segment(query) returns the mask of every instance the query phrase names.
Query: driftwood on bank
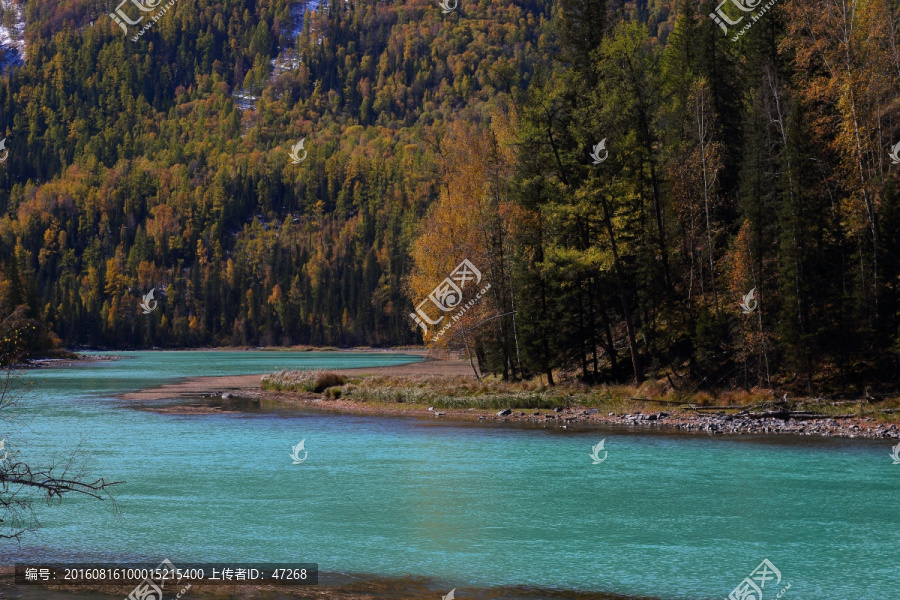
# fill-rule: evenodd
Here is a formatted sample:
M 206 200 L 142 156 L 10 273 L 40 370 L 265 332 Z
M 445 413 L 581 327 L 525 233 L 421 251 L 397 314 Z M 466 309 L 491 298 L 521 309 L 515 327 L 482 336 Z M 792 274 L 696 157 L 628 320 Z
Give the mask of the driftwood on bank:
M 643 398 L 633 397 L 629 399 L 633 401 L 644 402 L 651 402 L 663 404 L 678 405 L 686 405 L 693 403 L 689 401 L 677 401 L 663 400 L 648 398 Z
M 834 419 L 843 419 L 858 418 L 857 414 L 835 415 L 831 415 L 799 411 L 780 411 L 778 412 L 752 413 L 741 414 L 740 416 L 757 419 L 770 418 L 776 418 L 786 420 L 790 419 L 801 420 Z
M 786 420 L 790 419 L 801 420 L 832 419 L 840 419 L 857 418 L 858 414 L 832 415 L 802 411 L 783 410 L 777 411 L 755 412 L 751 412 L 747 410 L 743 410 L 730 416 L 754 419 L 758 419 L 773 418 Z M 729 410 L 740 410 L 742 407 L 730 406 L 723 406 L 719 407 L 686 407 L 687 410 L 700 411 Z
M 700 412 L 729 410 L 730 411 L 740 411 L 730 416 L 754 419 L 776 418 L 785 420 L 792 419 L 798 420 L 845 419 L 859 418 L 861 413 L 835 415 L 824 414 L 800 409 L 809 405 L 813 407 L 859 405 L 862 412 L 863 406 L 874 412 L 889 413 L 900 413 L 900 408 L 884 409 L 879 410 L 872 407 L 870 399 L 841 401 L 828 401 L 822 398 L 818 398 L 810 400 L 788 401 L 785 395 L 785 399 L 762 403 L 750 406 L 731 405 L 721 406 L 695 406 L 695 402 L 687 401 L 677 401 L 635 397 L 629 399 L 638 402 L 647 402 L 680 406 L 687 410 Z

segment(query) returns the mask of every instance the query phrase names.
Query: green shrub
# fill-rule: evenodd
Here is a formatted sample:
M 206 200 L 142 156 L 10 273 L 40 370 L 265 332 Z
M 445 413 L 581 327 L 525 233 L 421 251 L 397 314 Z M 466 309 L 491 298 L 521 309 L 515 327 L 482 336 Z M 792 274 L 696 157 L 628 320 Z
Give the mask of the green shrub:
M 278 391 L 300 391 L 320 393 L 331 387 L 340 386 L 346 382 L 345 377 L 339 374 L 320 371 L 286 371 L 282 370 L 263 376 L 260 382 L 260 389 Z
M 331 387 L 339 387 L 346 383 L 345 377 L 339 374 L 329 372 L 325 372 L 318 375 L 318 376 L 315 380 L 311 390 L 316 393 L 320 393 Z

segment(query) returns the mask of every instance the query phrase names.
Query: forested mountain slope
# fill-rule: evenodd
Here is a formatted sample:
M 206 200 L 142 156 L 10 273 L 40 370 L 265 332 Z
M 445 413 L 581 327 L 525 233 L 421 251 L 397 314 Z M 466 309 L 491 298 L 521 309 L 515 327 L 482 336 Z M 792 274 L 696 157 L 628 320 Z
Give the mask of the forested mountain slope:
M 402 279 L 409 269 L 408 247 L 425 208 L 435 196 L 435 143 L 449 118 L 479 121 L 506 78 L 527 78 L 536 41 L 549 14 L 549 1 L 485 2 L 445 17 L 436 3 L 424 0 L 335 2 L 310 17 L 296 43 L 300 66 L 269 81 L 270 63 L 281 47 L 295 44 L 284 35 L 293 26 L 287 0 L 234 1 L 180 0 L 138 42 L 131 42 L 106 14 L 116 8 L 112 2 L 31 1 L 27 4 L 29 57 L 25 67 L 11 72 L 0 84 L 0 121 L 5 127 L 10 157 L 0 171 L 0 245 L 6 258 L 13 254 L 35 311 L 68 343 L 113 346 L 214 344 L 381 344 L 414 342 Z M 155 319 L 146 319 L 137 308 L 141 296 L 153 288 L 165 292 Z M 255 110 L 240 112 L 230 93 L 239 87 L 263 92 Z M 288 150 L 303 137 L 309 157 L 300 165 L 290 164 Z
M 727 32 L 709 16 L 721 3 L 706 0 L 462 0 L 446 12 L 436 0 L 363 0 L 323 2 L 292 41 L 295 10 L 287 0 L 231 1 L 179 0 L 134 43 L 108 16 L 116 3 L 28 1 L 27 60 L 0 80 L 0 118 L 10 156 L 0 167 L 0 307 L 8 330 L 31 323 L 36 333 L 16 344 L 47 347 L 55 334 L 65 343 L 119 347 L 218 344 L 395 344 L 416 341 L 468 348 L 483 368 L 512 378 L 574 367 L 585 382 L 665 378 L 686 389 L 730 384 L 849 390 L 900 383 L 900 190 L 900 35 L 900 0 L 775 0 L 737 0 L 722 8 L 736 24 Z M 491 283 L 490 292 L 443 336 L 416 330 L 409 314 L 465 258 Z M 159 308 L 147 316 L 138 308 L 142 295 L 156 288 Z M 307 157 L 293 165 L 288 152 L 302 138 Z M 237 91 L 260 97 L 245 111 Z

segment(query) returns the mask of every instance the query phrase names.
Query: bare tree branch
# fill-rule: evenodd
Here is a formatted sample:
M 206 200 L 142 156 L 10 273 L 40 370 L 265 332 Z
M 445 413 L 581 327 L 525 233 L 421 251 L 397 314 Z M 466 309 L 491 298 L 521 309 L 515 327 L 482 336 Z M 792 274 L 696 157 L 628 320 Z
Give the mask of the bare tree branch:
M 8 450 L 5 438 L 0 441 L 0 527 L 0 539 L 20 539 L 25 533 L 37 529 L 39 525 L 33 506 L 36 499 L 43 497 L 50 504 L 68 494 L 82 495 L 101 500 L 109 499 L 115 508 L 115 502 L 109 491 L 111 487 L 124 482 L 108 481 L 104 478 L 89 479 L 82 467 L 76 467 L 75 460 L 84 442 L 83 438 L 59 472 L 54 464 L 43 468 L 35 468 L 18 459 L 19 452 Z M 7 366 L 0 382 L 0 411 L 17 405 L 20 398 L 12 393 L 14 382 L 17 376 L 13 366 Z M 9 360 L 9 365 L 15 364 L 15 360 Z

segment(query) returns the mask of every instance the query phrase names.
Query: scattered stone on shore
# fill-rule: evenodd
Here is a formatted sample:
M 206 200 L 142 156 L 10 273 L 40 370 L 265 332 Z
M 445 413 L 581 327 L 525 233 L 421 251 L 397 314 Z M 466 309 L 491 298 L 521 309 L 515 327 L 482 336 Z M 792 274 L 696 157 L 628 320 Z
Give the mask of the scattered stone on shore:
M 604 417 L 579 408 L 565 410 L 563 415 L 542 414 L 538 413 L 524 417 L 513 414 L 509 409 L 496 414 L 500 417 L 511 416 L 512 420 L 532 422 L 545 422 L 549 420 L 557 420 L 567 424 L 574 423 L 595 425 L 604 424 L 618 424 L 639 427 L 662 427 L 712 435 L 777 434 L 812 435 L 855 438 L 859 437 L 900 439 L 900 429 L 897 424 L 877 423 L 873 418 L 856 419 L 848 422 L 831 418 L 813 419 L 753 418 L 740 415 L 726 414 L 708 415 L 672 414 L 665 412 L 643 413 L 639 411 L 632 414 L 618 415 L 611 413 Z
M 27 359 L 22 363 L 16 363 L 11 367 L 18 369 L 57 368 L 63 368 L 83 366 L 98 362 L 120 360 L 124 357 L 112 355 L 93 355 L 77 354 L 69 352 L 62 352 L 59 356 L 53 357 Z
M 366 404 L 354 401 L 336 400 L 328 403 L 337 411 L 355 412 L 361 409 L 365 412 L 381 414 L 431 414 L 436 417 L 465 418 L 506 423 L 554 424 L 562 429 L 580 426 L 624 425 L 637 428 L 671 429 L 706 435 L 757 435 L 778 434 L 857 438 L 873 438 L 900 439 L 900 425 L 888 423 L 880 423 L 873 418 L 831 418 L 811 419 L 807 416 L 799 418 L 776 416 L 760 417 L 743 414 L 705 414 L 675 413 L 659 411 L 622 414 L 610 413 L 602 414 L 580 406 L 566 409 L 555 409 L 551 412 L 532 411 L 524 412 L 507 408 L 494 413 L 472 414 L 473 408 L 437 412 L 435 407 L 404 408 L 385 411 L 377 406 L 367 410 Z M 244 390 L 239 395 L 250 398 L 263 396 L 270 398 L 281 395 L 276 393 Z M 321 401 L 314 394 L 297 399 L 304 405 L 315 405 Z M 201 414 L 192 407 L 181 414 Z M 297 397 L 290 393 L 284 393 L 283 397 Z M 232 396 L 227 392 L 221 397 Z
M 393 408 L 367 404 L 364 398 L 350 400 L 336 399 L 328 402 L 329 410 L 389 415 L 396 414 L 432 414 L 436 416 L 508 423 L 529 423 L 545 427 L 550 424 L 560 428 L 586 426 L 624 425 L 636 428 L 663 428 L 708 435 L 759 435 L 774 434 L 881 439 L 900 439 L 900 424 L 879 422 L 875 418 L 840 415 L 819 419 L 811 413 L 790 414 L 786 412 L 762 414 L 720 411 L 716 413 L 696 414 L 692 412 L 636 411 L 626 414 L 609 413 L 603 415 L 598 409 L 583 406 L 557 407 L 543 411 L 506 408 L 493 414 L 487 410 L 470 407 L 439 412 L 432 406 L 412 406 L 400 404 Z M 313 394 L 265 391 L 258 389 L 259 375 L 223 378 L 199 378 L 189 386 L 183 383 L 171 384 L 146 392 L 123 394 L 123 398 L 131 400 L 151 400 L 159 398 L 191 398 L 220 395 L 224 399 L 234 398 L 232 393 L 208 392 L 214 388 L 238 389 L 239 398 L 261 398 L 286 400 L 288 404 L 320 405 L 320 398 Z M 182 414 L 201 414 L 192 407 Z M 233 387 L 235 378 L 239 380 L 237 388 Z

